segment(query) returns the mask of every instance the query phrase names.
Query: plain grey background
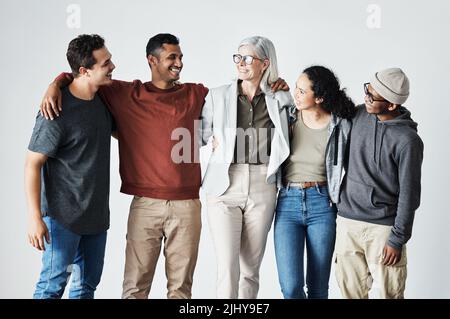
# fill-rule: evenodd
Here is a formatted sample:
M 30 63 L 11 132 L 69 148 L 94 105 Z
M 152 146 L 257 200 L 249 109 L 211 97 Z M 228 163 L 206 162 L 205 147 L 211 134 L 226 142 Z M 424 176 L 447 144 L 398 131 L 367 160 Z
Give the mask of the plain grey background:
M 227 83 L 236 76 L 232 56 L 242 38 L 253 35 L 266 36 L 273 41 L 277 50 L 280 74 L 292 88 L 302 69 L 313 64 L 323 64 L 333 69 L 356 103 L 363 102 L 363 85 L 376 70 L 396 66 L 403 68 L 411 81 L 411 93 L 406 105 L 411 111 L 425 145 L 422 185 L 422 203 L 417 212 L 412 237 L 408 245 L 408 277 L 405 297 L 410 298 L 450 298 L 450 251 L 448 241 L 450 214 L 448 207 L 448 171 L 450 120 L 448 75 L 450 70 L 450 2 L 434 0 L 425 1 L 305 0 L 270 1 L 263 0 L 191 1 L 74 1 L 48 0 L 42 1 L 2 0 L 0 4 L 1 74 L 1 123 L 0 192 L 2 207 L 0 219 L 0 298 L 31 298 L 40 269 L 40 253 L 29 245 L 26 238 L 27 216 L 23 179 L 24 159 L 40 101 L 50 81 L 62 71 L 69 71 L 65 55 L 69 40 L 82 33 L 97 33 L 103 36 L 117 66 L 113 78 L 125 80 L 150 80 L 150 74 L 145 55 L 145 46 L 150 36 L 162 32 L 169 32 L 179 36 L 184 57 L 183 82 L 197 82 L 212 87 Z M 113 140 L 111 160 L 111 228 L 109 232 L 103 277 L 96 294 L 96 298 L 120 298 L 123 277 L 126 224 L 131 196 L 119 193 L 120 184 L 117 143 Z M 203 213 L 203 227 L 198 262 L 194 279 L 193 298 L 215 298 L 215 258 L 206 218 Z M 273 249 L 273 235 L 271 230 L 261 271 L 259 298 L 281 298 Z M 149 297 L 166 298 L 164 268 L 160 261 Z M 332 269 L 330 281 L 330 298 L 341 298 Z

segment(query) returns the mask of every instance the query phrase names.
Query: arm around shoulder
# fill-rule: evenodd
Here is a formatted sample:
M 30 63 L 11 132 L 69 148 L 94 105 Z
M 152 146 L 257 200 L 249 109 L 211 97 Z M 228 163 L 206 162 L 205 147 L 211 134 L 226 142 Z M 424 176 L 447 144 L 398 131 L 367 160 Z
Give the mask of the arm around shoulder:
M 49 86 L 43 98 L 41 103 L 40 108 L 41 115 L 47 119 L 53 120 L 55 117 L 59 116 L 59 114 L 62 110 L 62 101 L 61 88 L 67 86 L 73 81 L 73 77 L 71 73 L 61 73 Z

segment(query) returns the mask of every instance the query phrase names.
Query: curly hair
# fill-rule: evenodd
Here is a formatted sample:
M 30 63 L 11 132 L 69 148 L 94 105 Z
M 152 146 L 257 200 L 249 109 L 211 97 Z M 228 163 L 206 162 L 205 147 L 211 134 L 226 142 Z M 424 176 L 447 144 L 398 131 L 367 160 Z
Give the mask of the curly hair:
M 321 107 L 328 112 L 333 113 L 339 117 L 349 119 L 353 117 L 356 111 L 355 105 L 351 98 L 347 96 L 345 89 L 341 89 L 339 81 L 335 74 L 329 69 L 323 66 L 314 65 L 307 68 L 303 71 L 312 83 L 311 88 L 314 93 L 315 97 L 324 99 L 323 100 Z
M 68 61 L 72 71 L 72 74 L 75 76 L 79 75 L 79 68 L 84 67 L 88 69 L 91 69 L 93 65 L 97 62 L 93 55 L 93 51 L 100 49 L 104 47 L 104 39 L 98 35 L 94 34 L 91 35 L 83 34 L 70 41 L 66 55 Z

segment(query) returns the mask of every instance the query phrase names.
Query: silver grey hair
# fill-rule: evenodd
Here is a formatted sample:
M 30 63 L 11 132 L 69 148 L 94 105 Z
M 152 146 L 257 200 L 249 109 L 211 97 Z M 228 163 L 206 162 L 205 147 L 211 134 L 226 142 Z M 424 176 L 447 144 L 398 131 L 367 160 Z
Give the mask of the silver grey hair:
M 239 47 L 246 45 L 250 45 L 255 51 L 257 57 L 261 59 L 269 59 L 269 66 L 264 72 L 262 77 L 260 86 L 262 91 L 266 93 L 270 92 L 270 85 L 278 80 L 278 70 L 276 54 L 275 48 L 272 42 L 268 39 L 264 37 L 258 36 L 253 36 L 244 39 L 240 42 Z

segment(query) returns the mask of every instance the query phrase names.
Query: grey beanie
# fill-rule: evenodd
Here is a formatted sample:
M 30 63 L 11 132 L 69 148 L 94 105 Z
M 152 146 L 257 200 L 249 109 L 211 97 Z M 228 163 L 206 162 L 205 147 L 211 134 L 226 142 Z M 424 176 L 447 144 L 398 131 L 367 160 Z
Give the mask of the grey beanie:
M 390 102 L 399 105 L 403 104 L 407 99 L 409 95 L 409 80 L 403 71 L 399 68 L 389 68 L 376 73 L 375 74 L 370 81 L 370 83 L 374 90 L 385 99 Z

